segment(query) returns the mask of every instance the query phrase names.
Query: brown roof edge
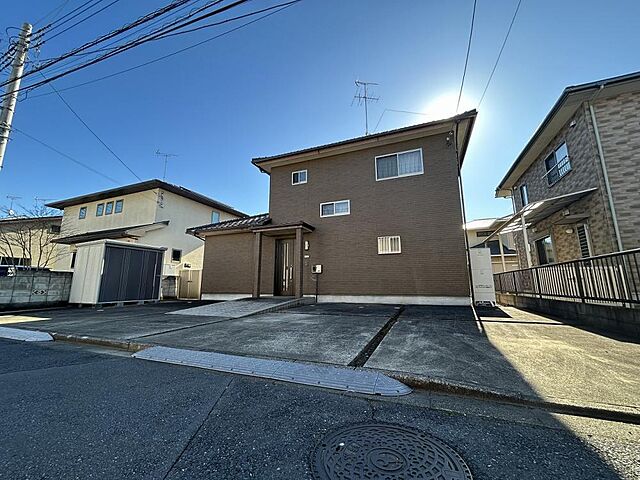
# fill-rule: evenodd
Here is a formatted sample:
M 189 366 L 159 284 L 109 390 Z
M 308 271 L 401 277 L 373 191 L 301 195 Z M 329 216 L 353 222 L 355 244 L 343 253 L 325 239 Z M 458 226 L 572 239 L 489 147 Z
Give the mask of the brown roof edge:
M 566 87 L 547 115 L 536 130 L 531 138 L 524 148 L 518 156 L 496 188 L 496 197 L 498 197 L 501 190 L 522 159 L 533 146 L 543 131 L 562 107 L 569 96 L 591 90 L 598 90 L 610 86 L 626 82 L 640 79 L 640 72 L 634 72 L 632 73 L 587 83 Z
M 159 188 L 209 206 L 240 217 L 247 217 L 247 214 L 239 211 L 228 205 L 194 191 L 178 185 L 171 184 L 161 180 L 155 179 L 145 181 L 114 188 L 91 193 L 49 203 L 45 205 L 52 208 L 63 209 L 68 206 L 76 205 L 113 197 Z
M 237 230 L 245 230 L 262 225 L 268 224 L 271 220 L 268 213 L 258 214 L 259 215 L 248 216 L 243 218 L 227 220 L 220 222 L 202 225 L 186 229 L 185 233 L 192 235 L 197 236 L 201 233 Z
M 461 150 L 461 159 L 463 159 L 468 143 L 468 138 L 470 135 L 478 111 L 474 109 L 469 111 L 444 119 L 413 125 L 396 129 L 358 137 L 313 147 L 311 147 L 277 155 L 264 157 L 257 157 L 252 159 L 252 163 L 264 173 L 269 173 L 260 165 L 271 161 L 283 159 L 311 152 L 321 153 L 321 151 L 336 147 L 363 142 L 373 139 L 385 137 L 448 123 L 458 123 L 463 120 L 470 119 L 472 123 L 469 132 Z

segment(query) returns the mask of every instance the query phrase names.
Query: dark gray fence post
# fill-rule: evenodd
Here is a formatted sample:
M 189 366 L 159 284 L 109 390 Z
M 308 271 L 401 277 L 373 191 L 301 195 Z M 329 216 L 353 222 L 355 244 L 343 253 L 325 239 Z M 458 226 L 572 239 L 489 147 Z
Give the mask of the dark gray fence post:
M 583 304 L 586 301 L 585 296 L 581 274 L 579 266 L 580 262 L 575 262 L 574 264 L 574 268 L 578 290 L 579 296 Z

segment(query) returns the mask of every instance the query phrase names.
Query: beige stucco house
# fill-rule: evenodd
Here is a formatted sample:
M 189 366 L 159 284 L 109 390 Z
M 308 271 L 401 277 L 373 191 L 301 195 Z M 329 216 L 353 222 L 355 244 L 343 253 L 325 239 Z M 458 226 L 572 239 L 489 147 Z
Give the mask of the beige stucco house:
M 26 267 L 44 269 L 53 267 L 61 254 L 61 247 L 54 242 L 60 234 L 62 216 L 11 216 L 0 219 L 0 267 Z
M 487 241 L 488 238 L 500 227 L 507 221 L 508 217 L 496 218 L 477 219 L 466 223 L 465 227 L 469 248 L 489 248 L 491 252 L 491 260 L 493 273 L 499 273 L 519 269 L 518 257 L 516 249 L 515 240 L 512 233 L 506 233 Z
M 56 241 L 67 248 L 65 253 L 54 266 L 54 270 L 73 271 L 76 246 L 84 242 L 103 239 L 117 240 L 167 248 L 163 261 L 162 276 L 162 297 L 182 297 L 195 298 L 199 297 L 199 286 L 204 250 L 203 241 L 185 233 L 186 228 L 208 222 L 230 220 L 247 216 L 225 204 L 188 189 L 159 180 L 150 180 L 130 185 L 83 195 L 50 203 L 48 207 L 64 210 L 60 236 Z M 198 286 L 190 285 L 190 291 L 185 290 L 187 281 Z M 181 290 L 180 277 L 184 279 Z

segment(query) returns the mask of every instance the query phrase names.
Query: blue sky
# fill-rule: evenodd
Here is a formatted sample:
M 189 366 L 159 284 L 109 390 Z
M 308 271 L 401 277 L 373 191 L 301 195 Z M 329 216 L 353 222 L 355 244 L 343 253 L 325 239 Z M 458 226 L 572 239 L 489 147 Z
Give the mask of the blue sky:
M 432 1 L 428 0 L 304 0 L 289 9 L 226 36 L 163 61 L 108 80 L 62 92 L 63 96 L 114 151 L 143 179 L 162 177 L 163 161 L 153 154 L 158 149 L 180 155 L 169 161 L 167 180 L 191 188 L 253 214 L 268 210 L 268 178 L 249 163 L 252 158 L 358 136 L 364 134 L 364 112 L 351 104 L 356 78 L 380 83 L 373 92 L 381 99 L 369 108 L 372 129 L 385 109 L 417 111 L 436 116 L 454 107 L 463 67 L 473 0 Z M 482 105 L 463 171 L 468 219 L 508 214 L 511 202 L 492 198 L 495 186 L 566 86 L 640 70 L 639 33 L 640 1 L 620 0 L 614 3 L 586 0 L 561 1 L 523 0 L 522 6 L 494 78 Z M 116 186 L 111 182 L 70 162 L 20 134 L 14 132 L 0 176 L 0 205 L 8 194 L 19 195 L 27 207 L 35 197 L 57 199 Z M 13 125 L 124 184 L 137 181 L 82 125 L 54 94 L 46 84 L 18 104 Z M 518 0 L 478 0 L 475 30 L 462 103 L 463 109 L 476 107 Z M 121 1 L 96 17 L 43 45 L 40 59 L 57 55 L 163 5 L 169 0 L 149 0 L 132 2 Z M 62 89 L 118 71 L 203 40 L 228 29 L 229 25 L 148 44 L 55 82 L 56 88 Z M 63 0 L 31 0 L 4 5 L 1 30 L 43 17 Z M 386 111 L 377 130 L 385 130 L 415 123 L 431 117 Z M 237 10 L 237 14 L 279 3 L 273 1 L 255 0 Z M 70 0 L 64 12 L 81 5 L 81 0 Z M 6 49 L 6 36 L 3 32 L 0 47 Z

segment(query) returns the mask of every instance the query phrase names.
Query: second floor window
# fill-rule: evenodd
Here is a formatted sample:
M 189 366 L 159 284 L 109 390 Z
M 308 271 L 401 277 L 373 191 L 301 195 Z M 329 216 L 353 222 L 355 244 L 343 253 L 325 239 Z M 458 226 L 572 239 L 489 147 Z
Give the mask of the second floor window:
M 101 203 L 97 205 L 96 210 L 96 216 L 102 216 L 104 213 L 104 203 Z
M 549 186 L 553 185 L 565 175 L 571 171 L 571 166 L 566 143 L 564 142 L 545 159 L 546 177 Z
M 216 211 L 213 211 L 211 215 L 211 223 L 216 223 L 220 222 L 220 213 Z
M 423 173 L 423 166 L 422 149 L 418 149 L 409 151 L 396 153 L 389 155 L 375 157 L 376 181 L 413 175 L 418 175 Z
M 520 194 L 521 198 L 522 206 L 523 207 L 529 204 L 528 191 L 527 186 L 528 185 L 524 184 L 520 186 Z
M 303 184 L 307 183 L 307 170 L 299 170 L 301 171 L 296 171 L 292 172 L 292 185 L 296 185 Z
M 106 203 L 105 214 L 106 215 L 111 215 L 113 212 L 114 202 L 112 201 Z
M 121 199 L 122 200 L 117 200 L 115 203 L 115 213 L 121 213 L 123 210 L 123 200 Z
M 79 210 L 79 219 L 83 219 L 86 218 L 87 207 L 81 207 Z

